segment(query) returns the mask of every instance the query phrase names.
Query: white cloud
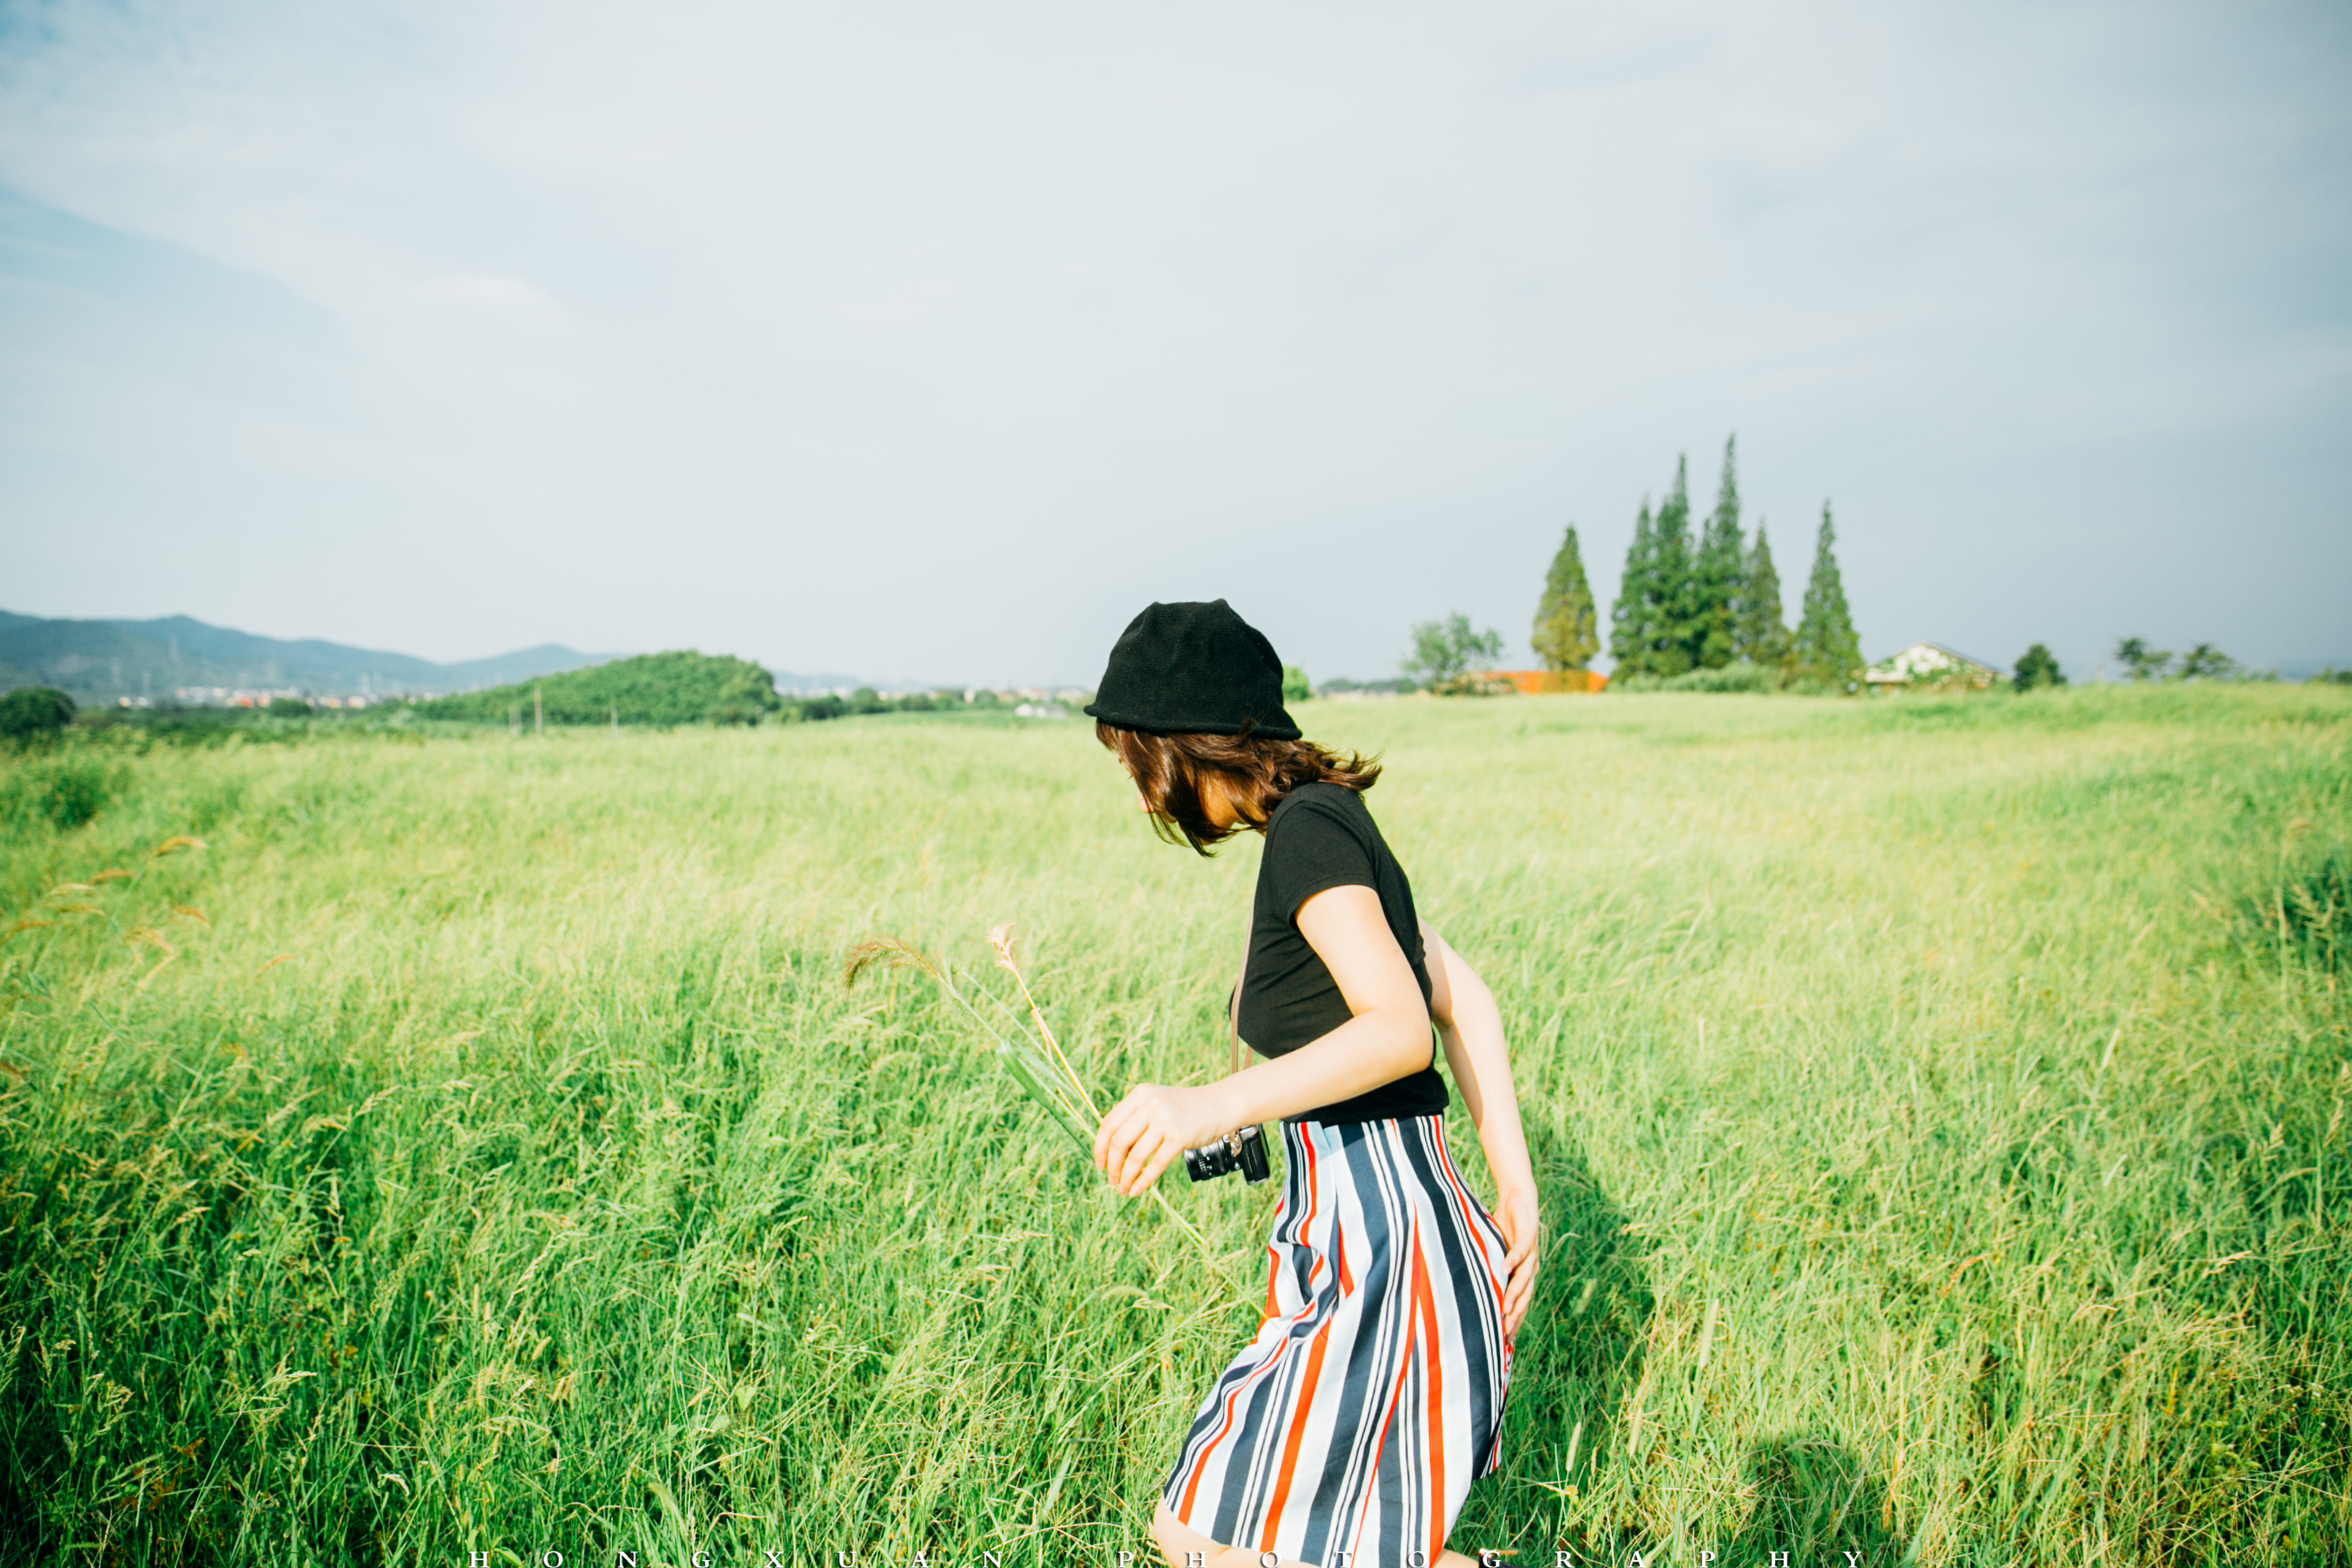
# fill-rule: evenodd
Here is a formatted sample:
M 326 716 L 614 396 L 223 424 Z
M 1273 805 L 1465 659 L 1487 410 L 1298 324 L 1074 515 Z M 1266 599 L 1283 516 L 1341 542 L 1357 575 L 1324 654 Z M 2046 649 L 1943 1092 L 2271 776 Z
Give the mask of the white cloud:
M 511 277 L 480 274 L 452 274 L 432 279 L 421 286 L 419 291 L 427 300 L 471 314 L 493 316 L 537 330 L 571 330 L 572 321 L 558 301 L 525 280 Z

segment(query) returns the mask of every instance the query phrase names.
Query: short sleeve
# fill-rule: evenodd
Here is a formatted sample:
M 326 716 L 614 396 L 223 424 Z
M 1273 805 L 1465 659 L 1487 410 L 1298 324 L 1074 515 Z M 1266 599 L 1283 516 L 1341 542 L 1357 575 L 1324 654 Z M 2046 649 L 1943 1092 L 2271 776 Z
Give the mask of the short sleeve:
M 1298 907 L 1313 895 L 1336 886 L 1353 885 L 1378 888 L 1370 837 L 1348 817 L 1342 804 L 1309 797 L 1298 800 L 1271 828 L 1261 868 L 1274 917 L 1294 923 Z

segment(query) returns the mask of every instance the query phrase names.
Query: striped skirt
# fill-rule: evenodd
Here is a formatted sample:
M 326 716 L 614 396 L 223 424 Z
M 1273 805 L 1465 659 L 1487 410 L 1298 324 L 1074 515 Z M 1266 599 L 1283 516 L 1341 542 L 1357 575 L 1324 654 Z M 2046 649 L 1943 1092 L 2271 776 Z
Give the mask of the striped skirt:
M 1196 1417 L 1162 1497 L 1174 1517 L 1210 1540 L 1325 1568 L 1423 1568 L 1435 1563 L 1473 1480 L 1495 1469 L 1510 1360 L 1499 1314 L 1507 1247 L 1491 1216 L 1469 1192 L 1447 1152 L 1439 1116 L 1344 1124 L 1286 1123 L 1286 1182 L 1268 1247 L 1273 1259 L 1265 1319 L 1255 1339 L 1220 1376 Z

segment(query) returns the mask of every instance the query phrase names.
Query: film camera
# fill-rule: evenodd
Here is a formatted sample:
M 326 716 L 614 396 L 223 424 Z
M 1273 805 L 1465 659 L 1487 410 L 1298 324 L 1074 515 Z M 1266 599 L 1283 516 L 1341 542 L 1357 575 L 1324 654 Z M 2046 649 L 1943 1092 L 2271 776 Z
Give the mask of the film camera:
M 1255 1124 L 1244 1127 L 1220 1140 L 1183 1152 L 1183 1159 L 1190 1179 L 1196 1183 L 1218 1178 L 1240 1170 L 1248 1184 L 1256 1184 L 1268 1179 L 1270 1173 L 1262 1129 Z

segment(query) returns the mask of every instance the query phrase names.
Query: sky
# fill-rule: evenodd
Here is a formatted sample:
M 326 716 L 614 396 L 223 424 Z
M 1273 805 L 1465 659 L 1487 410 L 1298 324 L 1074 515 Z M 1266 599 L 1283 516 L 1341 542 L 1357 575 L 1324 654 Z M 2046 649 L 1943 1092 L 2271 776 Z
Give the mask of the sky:
M 1768 525 L 1793 621 L 1825 502 L 1866 656 L 1931 639 L 2005 666 L 2039 640 L 2084 679 L 2127 634 L 2290 670 L 2352 657 L 2352 8 L 2338 3 L 1503 4 L 774 3 L 0 4 L 0 608 L 50 616 L 167 616 L 458 660 L 551 640 L 593 651 L 688 647 L 886 681 L 1092 683 L 1117 632 L 1149 600 L 1225 597 L 1314 677 L 1392 675 L 1413 622 L 1461 610 L 1526 651 L 1545 568 L 1571 522 L 1605 608 L 1639 508 L 1686 458 L 1700 510 L 1734 432 L 1748 525 Z

